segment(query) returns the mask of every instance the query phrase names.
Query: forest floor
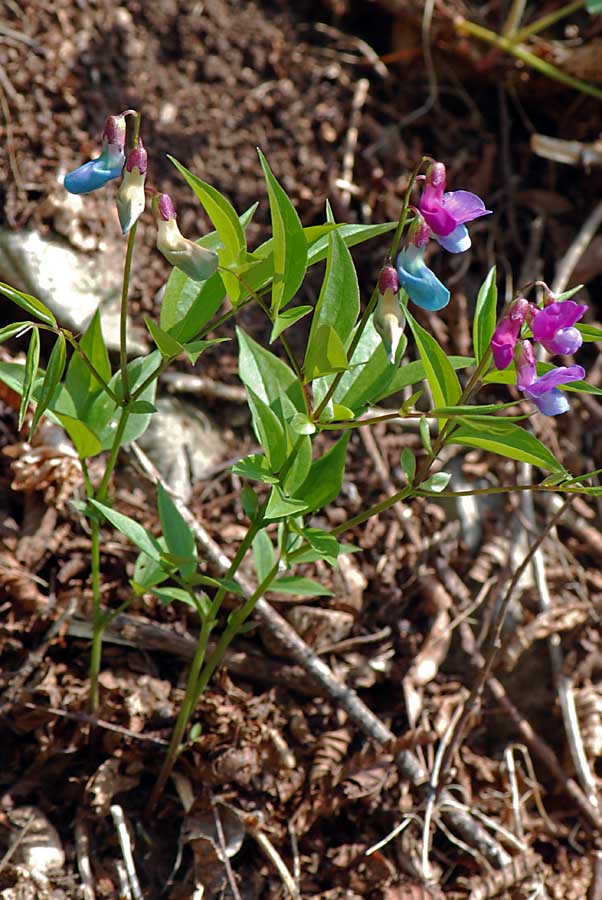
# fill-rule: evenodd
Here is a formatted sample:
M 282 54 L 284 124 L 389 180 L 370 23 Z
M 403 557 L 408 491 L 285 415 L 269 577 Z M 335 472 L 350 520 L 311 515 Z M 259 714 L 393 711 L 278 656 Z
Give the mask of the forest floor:
M 284 651 L 265 621 L 239 641 L 197 706 L 198 736 L 186 749 L 152 818 L 143 815 L 181 700 L 198 624 L 191 609 L 140 597 L 111 625 L 104 648 L 99 715 L 87 715 L 90 603 L 89 531 L 71 501 L 82 496 L 81 472 L 51 427 L 41 429 L 33 449 L 19 433 L 14 398 L 6 388 L 0 401 L 0 898 L 90 898 L 77 865 L 90 858 L 96 898 L 124 897 L 123 865 L 112 804 L 121 806 L 130 829 L 136 871 L 146 898 L 205 897 L 276 898 L 292 896 L 268 848 L 275 848 L 303 898 L 410 900 L 441 897 L 582 900 L 602 899 L 601 812 L 577 785 L 546 639 L 558 635 L 564 681 L 572 687 L 586 756 L 598 787 L 602 749 L 601 504 L 578 498 L 542 547 L 552 612 L 541 613 L 541 584 L 527 565 L 514 595 L 499 661 L 445 774 L 453 798 L 472 812 L 507 864 L 500 873 L 490 866 L 495 853 L 454 829 L 447 809 L 437 806 L 431 828 L 431 880 L 424 882 L 420 860 L 426 796 L 394 762 L 408 750 L 429 772 L 478 675 L 489 618 L 537 534 L 556 509 L 536 499 L 534 512 L 514 493 L 492 502 L 439 503 L 423 498 L 393 509 L 344 535 L 361 551 L 344 559 L 339 572 L 308 571 L 332 586 L 333 597 L 304 600 L 275 595 L 272 602 L 331 669 L 397 737 L 380 745 Z M 471 252 L 432 258 L 454 297 L 442 314 L 418 314 L 450 355 L 470 355 L 473 300 L 490 266 L 496 263 L 502 297 L 535 279 L 552 280 L 579 230 L 602 195 L 601 154 L 563 166 L 533 152 L 533 134 L 592 144 L 602 128 L 599 100 L 551 80 L 453 29 L 462 3 L 436 2 L 430 27 L 419 2 L 343 0 L 162 0 L 158 1 L 4 0 L 0 17 L 0 233 L 57 235 L 96 261 L 100 272 L 122 245 L 110 192 L 100 192 L 69 206 L 58 177 L 96 153 L 105 116 L 132 106 L 140 111 L 153 182 L 174 197 L 182 231 L 193 238 L 211 227 L 166 155 L 170 154 L 227 195 L 239 212 L 262 200 L 248 234 L 251 247 L 265 237 L 269 213 L 256 147 L 261 148 L 306 225 L 322 222 L 328 198 L 338 221 L 375 223 L 397 218 L 410 171 L 424 153 L 447 163 L 450 185 L 479 193 L 494 214 L 473 225 Z M 188 509 L 231 558 L 246 530 L 238 480 L 229 467 L 254 446 L 232 342 L 177 370 L 193 377 L 200 394 L 180 385 L 180 400 L 195 403 L 212 437 L 211 461 L 192 485 Z M 342 499 L 315 519 L 319 527 L 333 526 L 402 486 L 400 454 L 405 446 L 420 453 L 419 431 L 381 425 L 370 434 L 354 435 Z M 535 431 L 575 475 L 602 466 L 602 421 L 597 397 L 574 394 L 570 412 L 556 419 L 534 418 Z M 536 52 L 576 77 L 602 82 L 601 19 L 580 11 L 536 41 Z M 151 218 L 141 224 L 130 309 L 134 325 L 156 309 L 168 268 L 155 249 Z M 114 482 L 118 508 L 157 530 L 155 488 L 132 453 L 124 452 Z M 113 610 L 128 600 L 135 553 L 122 536 L 105 526 L 102 547 L 102 601 Z M 445 460 L 459 486 L 508 485 L 521 479 L 519 464 L 457 447 Z M 593 325 L 601 321 L 602 237 L 591 236 L 572 274 Z M 371 292 L 386 246 L 375 240 L 354 251 L 363 302 Z M 592 386 L 602 387 L 601 345 L 589 342 L 579 356 Z M 264 320 L 252 309 L 240 321 L 259 341 L 270 336 Z M 507 3 L 488 4 L 486 25 L 501 30 Z M 302 287 L 302 302 L 315 302 L 320 281 L 312 275 Z M 222 865 L 216 815 L 232 854 L 229 867 Z M 4 344 L 4 359 L 23 359 L 23 343 Z M 368 851 L 403 821 L 407 828 L 373 853 Z M 478 402 L 509 397 L 505 389 L 491 387 Z M 10 321 L 15 309 L 6 301 L 0 306 L 0 326 Z M 480 16 L 484 5 L 466 3 L 462 14 Z

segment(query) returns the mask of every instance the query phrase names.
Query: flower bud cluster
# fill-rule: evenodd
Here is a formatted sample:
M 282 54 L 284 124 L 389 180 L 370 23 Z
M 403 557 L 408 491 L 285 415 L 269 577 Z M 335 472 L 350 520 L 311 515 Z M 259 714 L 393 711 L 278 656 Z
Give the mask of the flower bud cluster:
M 182 236 L 176 221 L 176 212 L 170 197 L 146 186 L 148 156 L 141 139 L 137 135 L 126 156 L 125 150 L 127 131 L 126 118 L 127 114 L 136 115 L 135 111 L 129 110 L 116 116 L 109 116 L 106 120 L 102 136 L 102 148 L 100 156 L 83 164 L 65 176 L 64 185 L 67 190 L 76 194 L 86 194 L 105 186 L 109 181 L 122 177 L 116 197 L 117 210 L 123 236 L 129 232 L 145 210 L 147 192 L 153 194 L 153 211 L 157 229 L 157 247 L 169 262 L 195 281 L 204 281 L 216 271 L 218 263 L 217 254 L 200 246 Z
M 568 411 L 569 405 L 566 396 L 558 389 L 560 385 L 583 379 L 586 371 L 579 365 L 556 367 L 537 378 L 535 353 L 531 340 L 519 338 L 524 325 L 529 325 L 534 342 L 539 342 L 549 354 L 572 355 L 579 349 L 583 341 L 581 334 L 575 326 L 585 313 L 588 307 L 570 300 L 558 300 L 548 291 L 542 308 L 522 298 L 515 300 L 494 331 L 491 342 L 494 363 L 498 369 L 505 369 L 514 359 L 517 375 L 517 386 L 535 405 L 542 413 L 552 416 Z

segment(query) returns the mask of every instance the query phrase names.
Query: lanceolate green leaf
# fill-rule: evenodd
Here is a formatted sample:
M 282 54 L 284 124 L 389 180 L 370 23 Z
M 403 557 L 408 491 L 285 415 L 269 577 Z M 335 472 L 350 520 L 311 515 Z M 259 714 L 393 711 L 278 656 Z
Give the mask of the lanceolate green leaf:
M 56 417 L 62 425 L 73 443 L 78 454 L 81 459 L 87 459 L 95 456 L 102 451 L 102 447 L 99 437 L 83 422 L 79 419 L 63 413 L 55 413 Z
M 245 235 L 237 213 L 227 199 L 215 188 L 197 177 L 174 158 L 168 155 L 169 159 L 183 176 L 201 203 L 213 223 L 227 253 L 230 262 L 235 260 L 246 247 Z
M 274 322 L 270 338 L 271 344 L 279 335 L 313 310 L 313 306 L 300 306 L 287 309 L 280 312 Z
M 418 383 L 427 377 L 426 371 L 422 360 L 418 360 L 406 364 L 396 370 L 394 375 L 387 387 L 376 396 L 371 402 L 378 402 L 385 398 L 401 391 L 404 387 Z M 454 371 L 465 369 L 474 365 L 474 357 L 449 356 L 448 360 L 451 366 Z
M 323 343 L 324 327 L 333 330 L 343 348 L 346 348 L 359 312 L 359 287 L 353 261 L 343 239 L 337 230 L 328 235 L 329 247 L 325 274 L 312 322 L 305 360 L 305 366 L 309 365 L 314 372 L 320 356 L 320 348 Z M 317 376 L 305 371 L 305 376 L 307 380 Z
M 57 323 L 54 316 L 48 308 L 39 300 L 35 297 L 17 290 L 9 285 L 4 283 L 0 282 L 0 292 L 23 309 L 44 323 L 55 327 Z
M 32 332 L 25 363 L 24 373 L 23 388 L 19 413 L 18 429 L 21 429 L 32 395 L 39 364 L 40 346 L 40 341 L 38 328 L 34 328 Z
M 342 485 L 345 467 L 347 446 L 350 435 L 347 431 L 325 454 L 314 461 L 305 482 L 295 491 L 295 497 L 305 502 L 309 511 L 314 511 L 329 504 L 339 495 Z
M 190 528 L 183 518 L 167 491 L 159 484 L 157 496 L 158 509 L 161 526 L 167 549 L 172 553 L 195 560 L 197 555 L 195 538 Z M 181 565 L 180 570 L 185 580 L 196 570 L 196 563 L 190 563 Z
M 519 426 L 508 423 L 502 434 L 492 434 L 484 428 L 475 428 L 465 425 L 459 427 L 450 435 L 449 442 L 483 449 L 511 459 L 528 463 L 558 474 L 565 474 L 566 470 L 550 451 L 532 434 Z
M 33 417 L 30 434 L 30 439 L 41 417 L 50 404 L 63 374 L 66 362 L 66 342 L 63 334 L 59 333 L 53 349 L 51 353 L 42 385 L 39 392 L 36 409 Z
M 484 356 L 488 352 L 496 321 L 497 294 L 496 277 L 496 269 L 494 265 L 488 273 L 479 291 L 476 306 L 473 324 L 473 340 L 476 362 L 479 363 Z
M 110 507 L 95 500 L 90 500 L 91 505 L 100 511 L 109 522 L 123 534 L 136 546 L 145 553 L 153 560 L 158 562 L 161 558 L 161 548 L 157 540 L 140 524 L 131 518 L 114 510 Z
M 262 583 L 265 578 L 274 566 L 275 560 L 275 553 L 271 538 L 264 529 L 258 532 L 253 540 L 253 552 L 258 583 Z
M 251 411 L 253 426 L 256 436 L 265 453 L 272 470 L 276 472 L 281 468 L 286 457 L 287 444 L 283 425 L 274 411 L 247 385 L 248 402 Z
M 183 345 L 171 335 L 165 331 L 151 319 L 145 316 L 145 322 L 146 326 L 162 356 L 165 358 L 177 357 L 183 350 Z
M 309 596 L 333 596 L 333 592 L 329 589 L 310 578 L 294 576 L 282 576 L 274 581 L 269 590 L 292 595 L 311 597 Z
M 64 384 L 65 389 L 72 401 L 74 410 L 78 416 L 84 416 L 102 390 L 102 386 L 92 373 L 78 352 L 74 352 L 70 359 Z M 91 320 L 84 335 L 79 342 L 80 349 L 104 381 L 108 383 L 111 378 L 111 368 L 107 348 L 103 337 L 99 312 L 97 310 Z
M 458 378 L 448 358 L 436 340 L 417 323 L 408 311 L 406 313 L 407 319 L 415 339 L 433 397 L 434 405 L 437 407 L 457 404 L 462 392 Z
M 237 328 L 237 335 L 239 343 L 239 375 L 244 385 L 251 388 L 262 401 L 273 408 L 277 405 L 278 398 L 281 394 L 288 398 L 295 411 L 306 412 L 302 388 L 294 373 L 288 366 L 272 353 L 262 347 L 241 329 Z
M 274 274 L 272 284 L 272 312 L 275 313 L 292 299 L 302 282 L 307 268 L 307 242 L 297 213 L 287 195 L 274 176 L 262 152 L 258 150 L 260 160 L 267 186 L 270 208 L 273 238 L 273 256 Z

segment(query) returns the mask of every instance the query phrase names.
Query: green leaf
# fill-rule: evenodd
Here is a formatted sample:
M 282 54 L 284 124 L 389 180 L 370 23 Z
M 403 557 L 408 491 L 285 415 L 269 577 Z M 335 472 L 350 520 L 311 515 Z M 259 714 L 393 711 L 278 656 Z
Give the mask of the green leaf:
M 311 468 L 312 460 L 312 446 L 310 437 L 306 435 L 298 435 L 294 436 L 294 444 L 291 442 L 289 434 L 289 445 L 287 451 L 289 455 L 294 452 L 294 457 L 284 481 L 282 483 L 282 487 L 286 495 L 294 496 L 297 490 L 305 481 Z
M 563 301 L 569 299 L 581 290 L 582 290 L 584 286 L 583 284 L 580 284 L 556 296 L 556 301 Z
M 305 413 L 296 413 L 288 423 L 292 431 L 297 434 L 306 435 L 310 435 L 315 433 L 317 429 L 315 424 Z
M 270 466 L 273 471 L 278 471 L 284 463 L 286 457 L 287 445 L 284 428 L 276 413 L 247 385 L 248 402 L 252 417 L 253 428 L 257 439 L 265 452 Z
M 72 412 L 83 418 L 103 389 L 101 384 L 95 377 L 78 352 L 74 352 L 70 359 L 64 384 L 66 392 L 71 399 L 73 406 Z M 104 381 L 108 383 L 112 375 L 109 357 L 102 331 L 99 311 L 97 310 L 94 314 L 84 334 L 79 343 L 80 349 Z
M 421 439 L 422 444 L 427 453 L 432 454 L 432 445 L 430 435 L 429 424 L 427 418 L 423 416 L 419 421 L 419 431 Z
M 144 317 L 145 324 L 162 356 L 167 359 L 177 357 L 184 349 L 182 344 L 148 317 Z
M 216 189 L 196 176 L 174 158 L 168 154 L 169 159 L 183 176 L 199 200 L 209 217 L 212 221 L 227 253 L 228 261 L 234 261 L 246 247 L 245 235 L 237 213 L 227 199 Z
M 582 338 L 584 342 L 593 342 L 602 341 L 602 330 L 591 325 L 577 323 L 575 326 L 581 334 Z
M 379 237 L 392 231 L 397 227 L 397 221 L 372 225 L 356 224 L 341 224 L 334 227 L 330 222 L 324 225 L 312 226 L 305 229 L 305 233 L 308 244 L 308 266 L 312 266 L 327 257 L 331 233 L 335 231 L 347 247 L 351 247 Z
M 157 409 L 155 405 L 147 401 L 141 400 L 136 400 L 128 405 L 129 413 L 136 414 L 151 414 L 156 413 Z
M 421 490 L 425 490 L 437 493 L 445 490 L 451 478 L 451 473 L 439 472 L 432 475 L 420 484 L 419 487 Z
M 258 583 L 261 584 L 272 569 L 275 563 L 275 552 L 271 539 L 265 530 L 261 530 L 256 534 L 252 544 Z
M 23 386 L 19 413 L 18 430 L 22 427 L 32 395 L 39 364 L 40 346 L 39 329 L 35 327 L 32 331 L 25 364 Z
M 195 538 L 190 527 L 185 521 L 167 491 L 159 484 L 157 496 L 159 518 L 167 550 L 174 554 L 189 558 L 194 561 L 180 566 L 181 575 L 186 580 L 196 569 L 197 552 Z
M 131 518 L 116 511 L 107 505 L 95 500 L 89 500 L 90 504 L 101 512 L 104 517 L 121 533 L 125 535 L 129 540 L 155 562 L 160 562 L 162 555 L 162 549 L 158 541 L 141 525 Z
M 19 336 L 24 333 L 32 327 L 32 322 L 15 322 L 7 325 L 0 329 L 0 344 L 15 336 Z
M 286 516 L 288 517 L 304 511 L 307 509 L 306 503 L 295 498 L 287 498 L 284 494 L 282 490 L 278 485 L 274 485 L 271 492 L 266 508 L 265 515 L 265 519 L 276 519 Z
M 312 549 L 318 554 L 317 558 L 323 559 L 329 564 L 336 567 L 337 563 L 337 559 L 340 554 L 347 552 L 346 545 L 339 543 L 333 535 L 326 531 L 316 528 L 306 528 L 301 530 L 301 533 Z M 301 561 L 298 557 L 295 561 Z
M 385 393 L 399 370 L 388 361 L 386 352 L 370 318 L 349 364 L 349 368 L 343 375 L 333 397 L 335 403 L 352 409 L 356 414 L 376 401 L 376 398 Z M 401 338 L 400 355 L 404 353 L 407 342 L 405 335 Z
M 453 431 L 448 442 L 467 446 L 481 448 L 498 454 L 504 457 L 528 463 L 558 474 L 565 474 L 566 470 L 546 446 L 541 443 L 534 435 L 519 426 L 509 423 L 508 429 L 502 434 L 493 435 L 481 429 L 476 429 L 464 424 Z
M 331 325 L 321 325 L 314 333 L 307 350 L 304 365 L 304 378 L 306 382 L 310 382 L 319 377 L 325 375 L 345 371 L 348 367 L 347 355 L 343 344 L 338 334 Z
M 63 413 L 55 413 L 56 417 L 65 430 L 74 445 L 80 459 L 87 459 L 95 456 L 102 451 L 102 446 L 99 438 L 92 430 L 89 426 L 79 419 Z
M 416 384 L 426 378 L 427 376 L 422 360 L 418 360 L 407 364 L 397 370 L 386 389 L 371 401 L 374 403 L 379 402 L 387 397 L 397 393 L 407 386 Z M 454 371 L 464 369 L 474 365 L 474 357 L 449 356 L 448 361 Z
M 585 5 L 588 12 L 592 15 L 601 14 L 602 12 L 602 0 L 586 0 Z
M 310 380 L 323 372 L 334 372 L 344 370 L 347 366 L 345 348 L 350 337 L 359 312 L 359 288 L 355 268 L 350 254 L 340 233 L 337 229 L 328 236 L 328 254 L 325 274 L 313 318 L 305 357 L 304 368 L 305 379 Z
M 295 493 L 296 498 L 304 502 L 307 509 L 311 512 L 329 504 L 339 495 L 342 485 L 345 470 L 346 454 L 350 433 L 347 432 L 323 455 L 315 460 L 304 483 Z
M 132 583 L 136 584 L 136 589 L 140 589 L 140 593 L 165 581 L 169 576 L 169 572 L 167 572 L 163 563 L 150 558 L 146 553 L 140 552 L 135 562 Z M 163 537 L 157 542 L 161 545 L 165 543 Z
M 241 477 L 251 480 L 270 484 L 275 484 L 279 481 L 278 477 L 273 474 L 265 454 L 252 454 L 236 463 L 232 468 L 232 472 Z
M 496 268 L 494 265 L 489 271 L 478 293 L 473 324 L 473 343 L 477 365 L 489 350 L 492 336 L 495 328 L 496 320 L 497 297 L 496 274 Z
M 27 312 L 46 324 L 52 326 L 56 326 L 57 322 L 54 316 L 48 308 L 37 298 L 16 289 L 7 284 L 0 282 L 0 292 Z
M 406 477 L 409 484 L 413 482 L 416 471 L 416 460 L 414 455 L 408 447 L 404 447 L 402 451 L 400 461 L 401 467 Z
M 255 490 L 247 484 L 242 486 L 241 497 L 241 501 L 244 513 L 250 519 L 254 518 L 259 508 L 259 501 Z
M 271 309 L 274 314 L 295 295 L 303 280 L 307 266 L 307 242 L 297 213 L 286 193 L 275 178 L 262 152 L 258 149 L 259 156 L 268 192 L 273 238 L 273 256 L 274 274 L 272 284 L 272 300 Z
M 285 396 L 289 401 L 291 416 L 295 411 L 306 412 L 302 388 L 294 373 L 286 364 L 256 342 L 238 327 L 236 331 L 239 344 L 239 376 L 246 387 L 251 388 L 262 401 L 273 409 L 278 409 L 283 415 L 289 411 L 283 409 L 279 398 Z
M 309 578 L 294 576 L 284 576 L 275 580 L 269 590 L 289 595 L 306 596 L 333 596 L 333 592 L 317 582 Z
M 184 345 L 184 351 L 186 354 L 192 365 L 195 365 L 200 355 L 209 347 L 230 340 L 230 338 L 216 338 L 218 339 L 192 341 Z
M 457 404 L 462 392 L 461 386 L 449 359 L 435 339 L 419 325 L 409 312 L 406 312 L 407 319 L 415 339 L 433 397 L 435 407 Z
M 278 336 L 313 310 L 313 306 L 299 306 L 280 311 L 274 321 L 272 331 L 270 337 L 270 343 L 274 342 Z
M 30 439 L 41 417 L 49 406 L 64 372 L 66 361 L 66 341 L 64 335 L 60 332 L 51 353 L 46 371 L 38 397 L 36 409 L 34 413 L 30 433 Z

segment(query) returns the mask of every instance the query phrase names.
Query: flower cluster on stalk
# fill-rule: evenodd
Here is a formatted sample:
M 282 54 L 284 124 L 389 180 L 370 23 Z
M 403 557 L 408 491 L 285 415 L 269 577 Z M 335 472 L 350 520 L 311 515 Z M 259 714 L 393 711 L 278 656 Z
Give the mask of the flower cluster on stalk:
M 537 376 L 535 352 L 531 340 L 521 338 L 521 333 L 525 324 L 530 327 L 533 340 L 540 343 L 550 354 L 572 355 L 578 350 L 583 341 L 581 334 L 575 326 L 585 313 L 588 307 L 570 300 L 558 300 L 548 291 L 541 308 L 523 298 L 515 300 L 497 326 L 492 337 L 491 348 L 495 365 L 500 370 L 506 369 L 514 360 L 517 376 L 517 386 L 535 405 L 545 415 L 554 416 L 569 410 L 568 400 L 558 387 L 584 378 L 585 370 L 579 365 L 554 367 L 541 376 Z
M 182 235 L 176 221 L 176 211 L 170 196 L 146 185 L 147 163 L 147 153 L 140 138 L 136 135 L 126 154 L 127 115 L 138 116 L 132 109 L 115 116 L 109 116 L 106 120 L 102 136 L 102 148 L 100 156 L 83 164 L 65 176 L 64 185 L 69 192 L 76 194 L 87 194 L 105 186 L 109 181 L 123 177 L 115 199 L 121 228 L 124 235 L 128 234 L 145 210 L 147 193 L 153 197 L 153 212 L 157 227 L 156 247 L 174 267 L 178 268 L 194 281 L 205 281 L 216 271 L 218 263 L 217 254 L 200 246 Z
M 442 162 L 433 162 L 426 173 L 423 190 L 417 208 L 413 208 L 413 219 L 407 233 L 405 245 L 396 258 L 396 289 L 393 291 L 392 276 L 384 274 L 392 267 L 388 265 L 382 270 L 379 288 L 379 297 L 373 320 L 375 327 L 382 339 L 390 361 L 393 365 L 403 331 L 404 319 L 399 296 L 400 287 L 415 304 L 428 311 L 437 311 L 449 304 L 450 292 L 426 264 L 424 258 L 427 245 L 432 236 L 447 252 L 458 253 L 466 251 L 472 244 L 466 224 L 491 212 L 477 195 L 467 191 L 446 192 L 446 169 Z M 381 289 L 384 282 L 388 290 Z

